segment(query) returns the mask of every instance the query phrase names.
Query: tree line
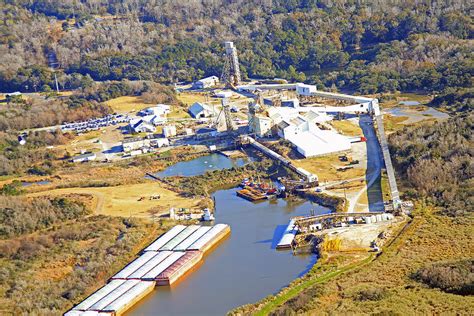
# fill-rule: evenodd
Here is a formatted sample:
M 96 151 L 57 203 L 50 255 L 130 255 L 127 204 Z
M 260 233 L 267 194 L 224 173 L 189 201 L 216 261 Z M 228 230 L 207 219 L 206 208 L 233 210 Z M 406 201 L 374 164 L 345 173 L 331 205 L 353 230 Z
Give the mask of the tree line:
M 52 69 L 48 69 L 48 54 L 53 51 L 60 65 L 57 73 L 60 84 L 65 88 L 77 86 L 85 78 L 96 80 L 149 80 L 165 83 L 194 80 L 207 75 L 220 75 L 223 64 L 223 39 L 234 40 L 239 50 L 244 77 L 280 77 L 295 81 L 306 81 L 323 86 L 369 93 L 403 90 L 441 91 L 449 87 L 470 86 L 473 73 L 472 48 L 469 42 L 474 33 L 473 21 L 469 13 L 469 2 L 462 0 L 447 3 L 439 1 L 393 3 L 389 1 L 366 2 L 339 1 L 258 1 L 254 3 L 242 1 L 230 1 L 177 3 L 165 0 L 108 2 L 100 0 L 87 2 L 42 0 L 32 2 L 22 0 L 6 6 L 1 14 L 4 22 L 0 29 L 4 39 L 0 43 L 6 63 L 0 67 L 0 84 L 6 90 L 33 91 L 48 86 L 53 87 Z

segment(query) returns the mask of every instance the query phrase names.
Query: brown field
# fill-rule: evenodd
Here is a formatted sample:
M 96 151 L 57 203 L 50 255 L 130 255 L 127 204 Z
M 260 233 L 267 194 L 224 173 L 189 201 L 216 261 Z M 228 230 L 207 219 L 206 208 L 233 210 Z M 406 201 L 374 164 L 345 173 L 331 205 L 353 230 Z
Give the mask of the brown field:
M 120 113 L 124 113 L 137 112 L 152 105 L 153 104 L 148 104 L 144 103 L 140 97 L 134 96 L 123 96 L 116 98 L 112 99 L 105 102 L 104 103 L 112 108 L 114 112 Z
M 198 208 L 198 205 L 201 200 L 197 199 L 187 199 L 180 196 L 176 193 L 162 187 L 156 182 L 148 182 L 144 183 L 106 187 L 68 188 L 56 189 L 48 191 L 32 193 L 27 196 L 42 196 L 46 195 L 51 196 L 66 195 L 74 193 L 89 194 L 95 197 L 95 214 L 128 217 L 150 217 L 152 214 L 148 211 L 152 210 L 158 214 L 163 213 L 167 213 L 170 207 L 181 208 Z M 160 195 L 161 199 L 155 200 L 148 199 L 153 195 Z M 145 197 L 142 201 L 138 201 L 141 197 Z
M 297 167 L 301 167 L 312 173 L 316 174 L 319 178 L 320 182 L 336 181 L 341 180 L 347 180 L 364 176 L 367 171 L 363 168 L 355 168 L 349 169 L 345 171 L 337 171 L 338 168 L 342 167 L 347 166 L 347 163 L 339 161 L 338 154 L 333 154 L 331 155 L 302 159 L 292 161 Z
M 331 125 L 340 133 L 347 136 L 363 136 L 363 132 L 359 125 L 358 126 L 355 122 L 348 120 L 337 121 L 335 120 L 330 122 L 330 126 Z
M 168 118 L 180 119 L 183 118 L 189 118 L 191 117 L 189 113 L 187 112 L 186 108 L 185 108 L 174 106 L 173 105 L 171 113 L 168 114 Z
M 384 126 L 386 132 L 394 132 L 401 129 L 405 126 L 403 123 L 405 121 L 409 118 L 405 116 L 394 116 L 387 114 L 385 114 L 383 118 Z
M 320 313 L 353 314 L 380 313 L 388 312 L 406 315 L 414 313 L 419 314 L 436 314 L 440 313 L 457 314 L 465 312 L 474 308 L 474 298 L 446 293 L 436 289 L 429 288 L 409 277 L 412 273 L 431 262 L 473 257 L 473 249 L 469 246 L 472 241 L 473 228 L 472 223 L 437 215 L 427 208 L 416 213 L 414 222 L 383 254 L 379 259 L 358 271 L 330 281 L 325 286 L 325 295 L 313 301 L 308 310 L 309 314 L 316 311 Z M 370 300 L 358 300 L 358 294 L 367 289 L 368 285 L 380 291 L 381 295 L 376 304 Z
M 219 103 L 219 100 L 209 97 L 211 96 L 207 97 L 205 93 L 201 93 L 193 92 L 192 93 L 188 92 L 182 92 L 177 95 L 177 99 L 181 102 L 185 104 L 187 106 L 191 106 L 193 103 L 197 102 L 212 103 Z

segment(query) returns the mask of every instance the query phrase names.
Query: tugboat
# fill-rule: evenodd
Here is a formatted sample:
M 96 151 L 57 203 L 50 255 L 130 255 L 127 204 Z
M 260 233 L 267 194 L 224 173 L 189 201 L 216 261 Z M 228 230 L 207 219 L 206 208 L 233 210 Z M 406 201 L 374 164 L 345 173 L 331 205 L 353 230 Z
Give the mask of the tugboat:
M 240 186 L 240 187 L 244 188 L 248 186 L 251 186 L 252 185 L 251 181 L 247 178 L 245 178 L 241 181 Z
M 211 222 L 215 220 L 215 218 L 208 208 L 206 208 L 203 210 L 202 221 L 206 221 Z

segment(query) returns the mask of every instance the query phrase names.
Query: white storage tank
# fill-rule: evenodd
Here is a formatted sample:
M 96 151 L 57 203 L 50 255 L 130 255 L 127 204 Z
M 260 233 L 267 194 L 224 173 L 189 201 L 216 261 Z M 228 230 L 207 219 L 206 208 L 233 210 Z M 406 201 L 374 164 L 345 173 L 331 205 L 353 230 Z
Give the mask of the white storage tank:
M 377 222 L 381 222 L 383 219 L 381 214 L 377 214 L 376 216 Z
M 364 221 L 366 224 L 370 224 L 371 222 L 371 217 L 370 216 L 367 216 L 363 217 Z
M 377 217 L 374 215 L 371 216 L 371 221 L 372 223 L 376 223 L 377 221 Z

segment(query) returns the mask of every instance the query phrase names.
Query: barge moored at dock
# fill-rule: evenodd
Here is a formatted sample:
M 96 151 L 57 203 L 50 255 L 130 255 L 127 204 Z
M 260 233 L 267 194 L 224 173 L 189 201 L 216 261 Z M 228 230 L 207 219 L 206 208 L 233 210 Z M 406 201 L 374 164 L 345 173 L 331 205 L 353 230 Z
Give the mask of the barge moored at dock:
M 209 251 L 230 233 L 230 227 L 225 224 L 218 224 L 214 226 L 177 225 L 151 243 L 138 257 L 113 276 L 108 283 L 63 315 L 67 316 L 108 315 L 114 316 L 121 315 L 127 310 L 153 290 L 155 286 L 169 286 L 176 282 L 195 266 L 202 261 L 205 252 Z

